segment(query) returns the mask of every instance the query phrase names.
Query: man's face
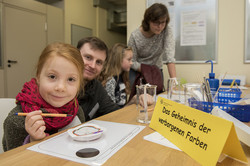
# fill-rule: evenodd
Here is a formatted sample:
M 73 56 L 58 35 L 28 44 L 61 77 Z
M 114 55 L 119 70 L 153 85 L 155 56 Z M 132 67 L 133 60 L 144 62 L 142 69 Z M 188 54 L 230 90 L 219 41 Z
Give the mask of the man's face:
M 103 68 L 104 63 L 106 58 L 106 51 L 104 50 L 95 50 L 91 49 L 91 47 L 89 43 L 85 43 L 80 49 L 80 52 L 82 56 L 84 63 L 84 70 L 83 75 L 84 79 L 90 81 L 96 78 L 101 72 Z

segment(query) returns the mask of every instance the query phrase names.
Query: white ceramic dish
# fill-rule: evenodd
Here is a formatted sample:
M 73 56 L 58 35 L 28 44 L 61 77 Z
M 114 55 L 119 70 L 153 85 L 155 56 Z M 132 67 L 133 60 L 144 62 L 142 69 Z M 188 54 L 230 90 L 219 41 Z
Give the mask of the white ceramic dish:
M 100 138 L 105 131 L 105 128 L 99 126 L 95 124 L 86 124 L 70 129 L 67 131 L 68 133 L 74 140 L 79 141 L 89 141 L 94 140 Z

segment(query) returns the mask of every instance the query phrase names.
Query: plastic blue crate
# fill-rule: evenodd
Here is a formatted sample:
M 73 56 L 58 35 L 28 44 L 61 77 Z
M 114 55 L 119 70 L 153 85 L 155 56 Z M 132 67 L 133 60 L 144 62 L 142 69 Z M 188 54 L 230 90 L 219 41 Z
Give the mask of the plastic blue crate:
M 190 100 L 189 98 L 189 106 L 196 109 L 209 113 L 211 112 L 214 107 L 218 106 L 220 109 L 225 111 L 234 117 L 243 122 L 249 122 L 250 120 L 250 105 L 240 105 L 228 104 L 228 102 L 236 102 L 240 100 L 242 98 L 218 98 L 218 102 L 213 102 L 215 103 L 209 102 L 204 102 L 195 100 L 195 98 L 191 98 Z
M 242 93 L 240 89 L 234 88 L 220 88 L 218 92 L 218 97 L 222 97 L 235 98 L 240 98 Z
M 215 99 L 217 104 L 219 102 L 221 104 L 228 104 L 236 102 L 240 100 L 241 100 L 241 98 L 237 98 L 223 97 L 219 97 Z

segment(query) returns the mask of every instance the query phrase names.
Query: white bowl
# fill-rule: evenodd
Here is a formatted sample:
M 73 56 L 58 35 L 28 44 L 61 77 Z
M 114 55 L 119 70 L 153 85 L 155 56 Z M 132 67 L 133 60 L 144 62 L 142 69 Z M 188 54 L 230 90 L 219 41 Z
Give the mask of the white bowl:
M 89 141 L 94 140 L 100 138 L 103 133 L 104 133 L 105 130 L 106 129 L 95 124 L 85 124 L 80 126 L 79 126 L 72 129 L 70 129 L 67 131 L 68 133 L 74 140 L 79 141 Z

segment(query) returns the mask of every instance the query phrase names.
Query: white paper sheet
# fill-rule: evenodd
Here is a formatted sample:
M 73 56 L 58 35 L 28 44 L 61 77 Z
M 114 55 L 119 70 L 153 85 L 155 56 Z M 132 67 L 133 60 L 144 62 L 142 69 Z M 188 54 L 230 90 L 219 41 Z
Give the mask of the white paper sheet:
M 207 25 L 206 20 L 206 16 L 207 12 L 202 10 L 196 10 L 198 11 L 192 10 L 194 11 L 182 11 L 181 14 L 181 26 L 180 45 L 183 46 L 189 46 L 206 45 L 206 35 L 207 37 L 206 31 Z
M 90 124 L 94 123 L 107 129 L 103 134 L 102 137 L 96 140 L 85 142 L 74 141 L 68 134 L 69 133 L 65 132 L 52 138 L 30 147 L 27 149 L 42 153 L 69 160 L 89 165 L 101 165 L 104 163 L 114 154 L 134 137 L 141 131 L 146 127 L 144 126 L 134 125 L 118 123 L 104 121 L 96 120 L 93 120 L 86 123 Z M 76 153 L 79 150 L 86 148 L 96 148 L 101 152 L 97 156 L 89 158 L 82 158 L 77 156 Z
M 146 136 L 144 136 L 144 139 L 158 144 L 168 147 L 181 151 L 181 150 L 167 139 L 163 136 L 157 132 L 153 132 L 155 133 L 152 133 Z
M 201 5 L 204 4 L 202 5 L 206 4 L 206 0 L 183 0 L 181 3 L 181 5 L 186 6 L 199 5 Z

